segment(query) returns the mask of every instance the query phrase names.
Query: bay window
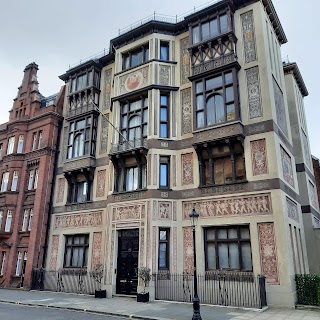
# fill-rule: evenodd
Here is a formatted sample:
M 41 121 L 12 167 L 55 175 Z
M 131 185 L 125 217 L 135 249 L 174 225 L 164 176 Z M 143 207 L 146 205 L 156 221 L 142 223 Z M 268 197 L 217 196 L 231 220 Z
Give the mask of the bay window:
M 70 175 L 66 176 L 68 181 L 68 198 L 67 202 L 70 203 L 82 203 L 93 200 L 92 199 L 93 177 L 93 175 L 87 172 L 85 174 L 77 172 L 79 173 L 74 173 Z
M 70 82 L 70 93 L 74 93 L 74 92 L 83 90 L 84 89 L 89 87 L 94 86 L 99 89 L 100 79 L 100 74 L 96 71 L 91 69 L 84 73 L 72 78 Z

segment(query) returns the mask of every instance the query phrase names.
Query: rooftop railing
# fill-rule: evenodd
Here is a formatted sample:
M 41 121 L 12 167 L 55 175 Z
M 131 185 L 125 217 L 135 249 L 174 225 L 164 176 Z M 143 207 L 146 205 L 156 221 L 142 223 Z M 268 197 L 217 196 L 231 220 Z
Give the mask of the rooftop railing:
M 100 58 L 104 56 L 109 54 L 109 49 L 104 48 L 103 51 L 102 51 L 98 53 L 88 57 L 84 59 L 82 59 L 76 63 L 75 63 L 71 65 L 69 63 L 69 70 L 82 64 L 86 62 L 91 60 L 95 60 Z

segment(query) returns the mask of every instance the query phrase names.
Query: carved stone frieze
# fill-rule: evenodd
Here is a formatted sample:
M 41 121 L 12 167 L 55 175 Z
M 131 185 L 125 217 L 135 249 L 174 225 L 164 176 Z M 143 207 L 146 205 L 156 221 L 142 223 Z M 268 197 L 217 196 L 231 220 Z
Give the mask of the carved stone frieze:
M 241 19 L 243 35 L 245 61 L 245 63 L 249 63 L 257 60 L 256 48 L 255 39 L 254 26 L 253 15 L 253 11 L 249 11 L 241 15 Z
M 185 38 L 180 40 L 180 62 L 181 60 L 180 66 L 181 64 L 180 73 L 180 81 L 181 85 L 183 85 L 189 82 L 188 76 L 189 78 L 190 74 L 190 58 L 188 50 L 189 44 L 189 37 L 187 37 Z
M 181 90 L 181 115 L 182 119 L 181 126 L 181 130 L 182 134 L 188 134 L 192 132 L 192 109 L 191 92 L 191 88 L 186 88 L 188 89 Z
M 94 167 L 95 167 L 95 159 L 90 157 L 87 157 L 82 159 L 69 161 L 65 163 L 64 162 L 63 171 L 66 172 L 67 172 L 85 168 Z
M 266 149 L 266 141 L 265 139 L 261 139 L 259 140 L 251 141 L 251 148 L 252 168 L 253 173 L 254 177 L 256 175 L 267 174 L 268 172 L 267 152 Z
M 112 77 L 112 69 L 109 69 L 105 71 L 105 100 L 103 106 L 103 110 L 106 111 L 110 109 L 111 103 L 111 95 Z
M 96 193 L 96 197 L 103 197 L 105 196 L 105 192 L 106 174 L 106 170 L 99 170 L 97 174 L 97 182 Z
M 113 213 L 113 221 L 133 220 L 136 220 L 141 218 L 142 206 L 140 205 L 131 205 L 129 206 L 118 207 L 116 208 L 115 209 Z
M 299 222 L 299 219 L 298 208 L 297 204 L 290 199 L 288 198 L 286 198 L 287 211 L 288 217 L 298 222 Z
M 159 68 L 159 84 L 165 86 L 170 86 L 171 83 L 170 78 L 170 74 L 171 74 L 170 70 L 170 66 L 160 65 Z
M 254 67 L 247 70 L 246 71 L 246 76 L 247 88 L 248 96 L 249 118 L 252 119 L 264 116 L 263 115 L 263 113 L 261 99 L 260 82 L 259 75 L 259 71 L 258 67 Z
M 118 202 L 127 200 L 131 200 L 144 199 L 146 196 L 146 192 L 136 192 L 132 193 L 130 193 L 118 195 L 117 194 L 114 198 L 114 202 Z
M 193 153 L 187 153 L 189 154 L 184 154 L 181 156 L 182 166 L 182 185 L 186 185 L 193 184 L 194 181 L 193 176 Z
M 281 151 L 281 158 L 283 173 L 284 180 L 293 187 L 294 187 L 294 181 L 292 165 L 291 157 L 289 155 L 283 148 L 284 147 L 280 147 Z
M 102 211 L 96 211 L 98 212 L 93 212 L 74 214 L 55 215 L 54 218 L 54 223 L 53 228 L 56 229 L 74 228 L 85 227 L 98 227 L 102 225 Z

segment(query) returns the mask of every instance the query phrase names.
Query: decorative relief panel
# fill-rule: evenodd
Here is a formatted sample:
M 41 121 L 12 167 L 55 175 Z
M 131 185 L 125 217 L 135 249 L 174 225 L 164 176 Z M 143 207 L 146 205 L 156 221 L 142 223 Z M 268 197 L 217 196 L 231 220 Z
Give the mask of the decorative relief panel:
M 160 65 L 159 80 L 159 84 L 165 86 L 170 86 L 171 83 L 170 78 L 170 74 L 171 74 L 170 70 L 170 66 L 168 66 Z
M 52 238 L 52 242 L 50 258 L 49 269 L 51 271 L 55 271 L 57 267 L 58 250 L 59 248 L 59 235 L 53 235 Z
M 279 284 L 278 266 L 276 249 L 276 245 L 274 231 L 274 223 L 259 223 L 258 226 L 259 239 L 260 249 L 260 255 L 262 272 L 265 277 L 266 275 L 266 282 L 269 284 Z
M 291 158 L 287 152 L 282 148 L 284 147 L 280 147 L 281 151 L 281 158 L 283 173 L 284 180 L 288 183 L 293 187 L 294 187 L 294 180 L 292 166 Z
M 173 227 L 173 273 L 177 273 L 177 252 L 178 248 L 177 243 L 177 227 Z
M 54 221 L 54 229 L 74 228 L 81 227 L 97 227 L 102 225 L 102 213 L 103 212 L 100 211 L 96 212 L 85 213 L 75 214 L 65 214 L 60 216 L 55 216 Z
M 176 155 L 172 155 L 172 170 L 173 170 L 172 175 L 173 181 L 172 181 L 174 188 L 176 185 L 177 177 L 176 172 L 177 168 L 176 167 Z
M 65 163 L 63 167 L 63 171 L 66 172 L 84 168 L 89 167 L 95 167 L 95 159 L 88 157 L 87 157 L 83 159 L 69 161 Z
M 312 206 L 318 210 L 319 209 L 317 196 L 316 194 L 316 190 L 314 185 L 309 181 L 308 184 L 309 190 L 310 202 Z
M 106 111 L 110 109 L 111 103 L 111 95 L 112 77 L 112 69 L 109 69 L 105 71 L 105 99 L 103 107 L 103 110 Z
M 177 221 L 177 204 L 174 200 L 173 205 L 173 221 Z
M 158 219 L 161 220 L 172 220 L 172 203 L 170 202 L 159 202 L 159 212 Z
M 143 206 L 137 205 L 133 205 L 131 206 L 127 206 L 115 208 L 114 212 L 113 213 L 113 220 L 116 221 L 129 220 L 133 220 L 140 219 L 141 211 L 141 207 Z
M 152 244 L 153 242 L 152 259 L 152 273 L 154 274 L 156 272 L 157 268 L 156 260 L 157 248 L 157 227 L 153 227 Z
M 62 157 L 61 161 L 62 163 L 66 160 L 67 156 L 68 139 L 68 127 L 64 127 L 63 142 L 62 148 L 63 152 L 62 153 Z
M 115 230 L 113 225 L 113 229 L 111 235 L 111 248 L 109 258 L 109 271 L 108 280 L 108 284 L 112 284 L 113 273 L 114 255 L 114 250 L 115 234 Z
M 287 138 L 288 136 L 288 132 L 286 116 L 283 93 L 275 80 L 273 79 L 274 94 L 275 106 L 276 111 L 277 123 L 280 128 L 286 136 Z
M 140 231 L 140 245 L 139 256 L 140 254 L 139 260 L 139 264 L 140 268 L 143 267 L 145 267 L 144 255 L 145 241 L 144 228 L 141 228 Z
M 153 221 L 157 220 L 157 201 L 155 200 L 153 200 L 153 215 L 152 220 L 155 220 Z
M 184 219 L 189 219 L 189 215 L 194 207 L 197 212 L 201 218 L 233 216 L 253 215 L 257 215 L 272 214 L 271 198 L 270 194 L 259 194 L 257 195 L 244 196 L 236 197 L 224 198 L 213 200 L 206 200 L 187 202 L 183 202 L 183 215 Z
M 146 266 L 151 269 L 151 262 L 150 258 L 151 252 L 151 226 L 150 228 L 151 218 L 150 201 L 148 201 L 147 204 L 147 234 L 146 247 L 147 245 L 146 254 Z
M 243 34 L 244 49 L 245 59 L 245 63 L 249 63 L 257 60 L 256 47 L 255 41 L 254 26 L 253 15 L 253 11 L 249 11 L 241 15 L 241 19 Z
M 58 193 L 56 202 L 58 203 L 62 203 L 64 199 L 65 180 L 64 178 L 59 178 L 58 183 Z
M 108 130 L 109 124 L 108 120 L 109 118 L 109 114 L 105 115 L 107 116 L 102 116 L 101 123 L 101 130 L 100 143 L 100 147 L 99 154 L 105 154 L 107 153 L 108 139 Z
M 148 85 L 148 78 L 149 66 L 145 67 L 128 74 L 124 75 L 120 77 L 120 95 L 123 94 L 142 88 Z
M 262 117 L 263 113 L 261 101 L 260 81 L 259 78 L 259 71 L 258 67 L 254 67 L 247 70 L 246 71 L 246 76 L 247 86 L 248 96 L 249 118 L 251 119 L 255 118 Z
M 184 247 L 183 245 L 184 251 L 184 271 L 190 274 L 192 274 L 194 270 L 194 266 L 193 251 L 194 251 L 193 246 L 193 239 L 192 228 L 190 227 L 184 227 L 183 230 L 183 241 Z
M 102 233 L 100 232 L 98 232 L 93 234 L 93 238 L 92 257 L 92 270 L 94 270 L 96 266 L 97 266 L 101 263 L 101 259 L 102 239 Z
M 191 88 L 186 88 L 188 89 L 181 90 L 181 106 L 182 112 L 181 116 L 182 120 L 181 125 L 182 125 L 181 130 L 182 134 L 188 134 L 192 132 L 192 111 L 191 92 Z
M 288 198 L 286 198 L 287 211 L 288 217 L 299 222 L 299 217 L 297 204 L 293 201 Z
M 267 174 L 268 172 L 267 152 L 266 149 L 266 141 L 265 139 L 261 139 L 259 140 L 251 141 L 251 147 L 252 167 L 254 177 L 256 175 Z
M 193 153 L 187 153 L 189 154 L 184 154 L 181 156 L 182 162 L 182 185 L 186 185 L 193 184 L 194 181 L 193 176 Z
M 106 170 L 99 170 L 97 174 L 97 184 L 96 193 L 96 197 L 103 197 L 105 196 L 105 192 L 106 174 Z
M 151 185 L 151 154 L 148 154 L 147 169 L 147 184 L 150 185 Z
M 180 73 L 181 71 L 180 77 L 180 81 L 181 85 L 188 83 L 189 81 L 188 77 L 190 76 L 190 59 L 188 50 L 189 44 L 189 37 L 187 37 L 185 38 L 180 40 L 180 47 L 181 53 L 180 57 L 181 65 Z

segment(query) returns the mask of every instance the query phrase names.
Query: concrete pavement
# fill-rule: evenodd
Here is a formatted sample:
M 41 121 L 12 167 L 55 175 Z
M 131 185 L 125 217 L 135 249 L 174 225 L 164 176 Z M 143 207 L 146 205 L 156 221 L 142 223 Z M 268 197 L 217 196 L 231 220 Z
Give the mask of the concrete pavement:
M 92 296 L 52 292 L 34 291 L 27 291 L 0 289 L 0 302 L 27 305 L 47 307 L 70 310 L 75 310 L 91 312 L 109 315 L 116 315 L 134 319 L 167 320 L 181 320 L 192 319 L 192 304 L 158 301 L 146 303 L 137 303 L 134 298 L 124 297 L 116 297 L 104 299 L 96 299 Z M 277 309 L 269 308 L 265 311 L 247 310 L 232 308 L 201 305 L 201 315 L 203 320 L 247 320 L 251 319 L 264 320 L 280 320 L 284 319 L 289 320 L 320 320 L 320 310 L 305 310 Z

